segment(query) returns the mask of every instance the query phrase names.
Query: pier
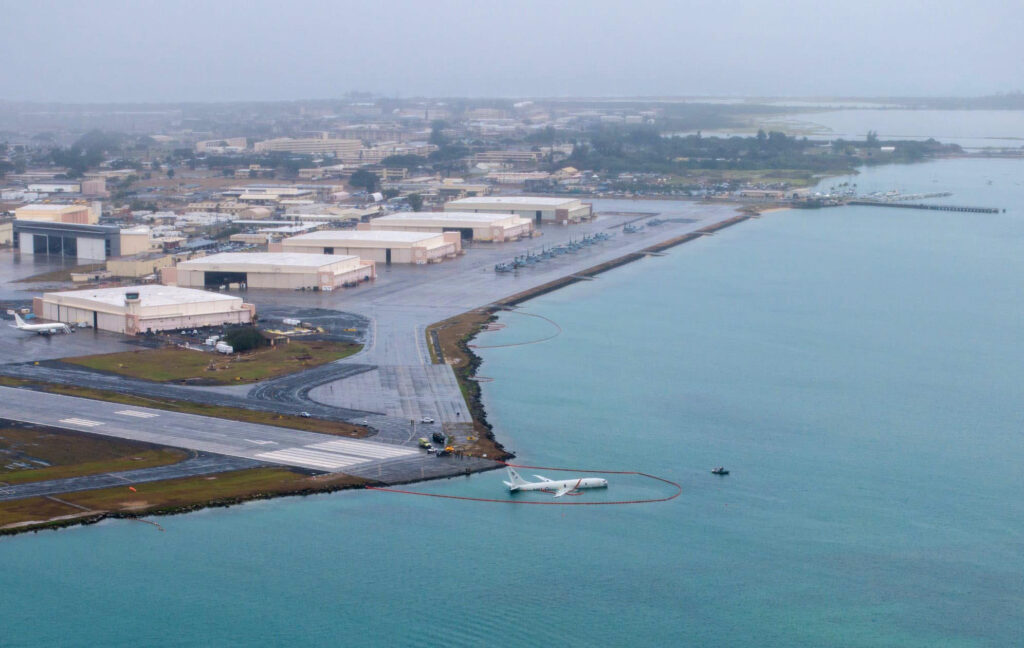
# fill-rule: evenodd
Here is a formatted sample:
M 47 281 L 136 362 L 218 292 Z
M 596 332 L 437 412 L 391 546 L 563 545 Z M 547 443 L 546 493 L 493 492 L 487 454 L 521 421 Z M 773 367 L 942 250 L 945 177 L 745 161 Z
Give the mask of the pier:
M 872 206 L 896 208 L 960 212 L 981 213 L 1000 213 L 1000 208 L 965 206 L 898 202 L 863 200 L 850 200 L 845 203 L 851 205 Z

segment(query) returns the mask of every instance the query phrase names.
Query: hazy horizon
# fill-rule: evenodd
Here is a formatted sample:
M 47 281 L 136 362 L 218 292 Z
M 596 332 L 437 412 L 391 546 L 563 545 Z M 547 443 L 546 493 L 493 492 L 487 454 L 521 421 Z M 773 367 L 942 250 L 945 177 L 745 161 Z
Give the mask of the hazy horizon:
M 311 0 L 290 5 L 269 1 L 203 3 L 192 0 L 166 4 L 120 0 L 82 5 L 64 1 L 33 3 L 0 0 L 7 28 L 0 44 L 0 100 L 63 103 L 162 103 L 330 100 L 354 91 L 399 98 L 828 97 L 856 98 L 977 96 L 1017 91 L 1023 86 L 1014 68 L 1022 53 L 1016 37 L 1024 26 L 1024 6 L 992 2 L 863 2 L 836 7 L 798 0 L 782 8 L 749 1 L 677 3 L 659 0 L 628 4 L 569 2 L 552 5 L 534 0 L 496 5 L 442 0 L 433 3 L 383 2 L 370 5 Z

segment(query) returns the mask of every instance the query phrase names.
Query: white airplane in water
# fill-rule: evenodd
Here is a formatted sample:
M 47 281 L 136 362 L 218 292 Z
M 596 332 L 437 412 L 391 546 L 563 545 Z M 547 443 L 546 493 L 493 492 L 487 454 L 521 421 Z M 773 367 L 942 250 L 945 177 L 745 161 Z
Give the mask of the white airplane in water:
M 11 327 L 24 331 L 34 332 L 40 335 L 48 335 L 60 332 L 68 334 L 72 332 L 70 328 L 67 324 L 62 323 L 28 324 L 23 321 L 19 315 L 15 313 L 14 315 L 16 324 Z
M 551 493 L 557 498 L 569 494 L 577 494 L 579 490 L 590 488 L 605 488 L 609 485 L 606 479 L 598 478 L 576 478 L 564 480 L 551 480 L 539 475 L 533 475 L 542 481 L 536 482 L 527 482 L 510 466 L 507 470 L 511 481 L 504 482 L 511 492 L 536 490 Z

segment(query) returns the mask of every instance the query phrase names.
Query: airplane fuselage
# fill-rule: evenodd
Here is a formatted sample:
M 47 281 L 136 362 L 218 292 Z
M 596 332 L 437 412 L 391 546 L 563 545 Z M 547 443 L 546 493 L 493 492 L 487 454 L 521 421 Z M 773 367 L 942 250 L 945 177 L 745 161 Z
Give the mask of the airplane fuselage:
M 544 491 L 557 492 L 564 489 L 572 491 L 583 489 L 596 488 L 605 488 L 609 485 L 606 479 L 598 478 L 576 478 L 576 479 L 536 482 L 514 485 L 509 487 L 510 491 Z
M 14 328 L 39 335 L 50 335 L 58 333 L 67 333 L 71 331 L 66 327 L 61 326 L 55 327 L 38 325 L 38 327 L 30 326 L 13 326 L 12 324 L 11 328 Z
M 15 324 L 10 326 L 19 330 L 35 333 L 41 335 L 49 335 L 57 333 L 71 333 L 72 329 L 68 325 L 61 323 L 33 324 L 28 324 L 23 321 L 19 315 L 14 314 Z

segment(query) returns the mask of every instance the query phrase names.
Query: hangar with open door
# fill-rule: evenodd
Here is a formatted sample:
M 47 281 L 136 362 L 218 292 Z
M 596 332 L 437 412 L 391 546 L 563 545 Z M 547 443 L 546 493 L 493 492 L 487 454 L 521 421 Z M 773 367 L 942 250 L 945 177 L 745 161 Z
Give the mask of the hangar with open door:
M 167 281 L 173 280 L 180 287 L 211 288 L 235 284 L 251 289 L 308 289 L 329 290 L 375 279 L 374 261 L 366 261 L 354 255 L 335 255 L 304 253 L 222 253 L 194 259 L 179 263 L 172 273 L 164 273 Z
M 289 253 L 321 254 L 329 249 L 338 254 L 354 255 L 365 261 L 372 261 L 382 264 L 423 264 L 440 262 L 447 258 L 453 258 L 462 251 L 460 234 L 453 232 L 378 231 L 359 230 L 326 230 L 303 234 L 285 239 L 279 243 L 272 243 L 269 247 L 272 252 L 276 250 Z
M 515 214 L 460 212 L 403 212 L 378 217 L 360 225 L 358 229 L 374 231 L 404 231 L 446 233 L 457 233 L 462 241 L 490 241 L 497 242 L 515 240 L 532 236 L 533 224 L 529 219 Z

